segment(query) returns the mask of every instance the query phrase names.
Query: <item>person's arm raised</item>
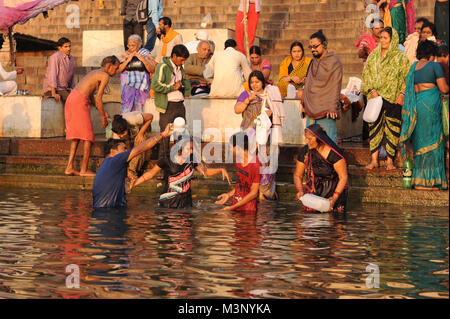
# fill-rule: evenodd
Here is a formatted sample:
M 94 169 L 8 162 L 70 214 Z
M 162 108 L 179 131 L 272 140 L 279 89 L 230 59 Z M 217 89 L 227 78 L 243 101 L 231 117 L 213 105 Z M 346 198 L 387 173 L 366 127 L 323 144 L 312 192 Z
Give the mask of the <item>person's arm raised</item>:
M 150 113 L 143 113 L 142 115 L 144 120 L 144 124 L 143 124 L 135 138 L 135 142 L 134 140 L 135 145 L 137 145 L 144 141 L 144 134 L 145 132 L 151 124 L 153 119 L 153 115 Z
M 168 137 L 172 134 L 173 130 L 173 126 L 170 122 L 166 127 L 166 129 L 160 135 L 156 137 L 150 138 L 146 140 L 132 149 L 128 158 L 127 161 L 129 161 L 138 155 L 152 148 L 164 138 Z

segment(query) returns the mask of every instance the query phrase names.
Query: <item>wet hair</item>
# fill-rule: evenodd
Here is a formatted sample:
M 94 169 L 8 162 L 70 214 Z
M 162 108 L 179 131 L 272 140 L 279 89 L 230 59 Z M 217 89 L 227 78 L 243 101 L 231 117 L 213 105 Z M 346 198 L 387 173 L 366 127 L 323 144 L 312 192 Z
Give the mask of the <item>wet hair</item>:
M 229 47 L 233 47 L 233 48 L 237 46 L 237 44 L 235 40 L 233 39 L 228 39 L 227 41 L 226 39 L 224 46 L 226 50 Z
M 297 46 L 301 48 L 304 55 L 304 48 L 301 42 L 297 41 L 296 41 L 292 43 L 290 47 L 290 52 L 292 52 L 293 48 Z
M 434 37 L 435 36 L 437 35 L 437 32 L 435 24 L 432 23 L 428 21 L 429 22 L 424 22 L 421 29 L 422 32 L 424 28 L 430 28 Z
M 188 49 L 183 44 L 179 44 L 174 46 L 171 53 L 171 57 L 175 56 L 174 55 L 178 57 L 182 57 L 186 59 L 189 58 L 190 55 Z
M 311 39 L 312 39 L 316 38 L 320 40 L 325 49 L 327 48 L 328 43 L 326 38 L 321 29 L 311 35 L 310 38 Z
M 251 80 L 254 76 L 255 77 L 262 82 L 262 88 L 264 89 L 266 84 L 264 76 L 262 72 L 258 70 L 256 70 L 251 72 L 248 78 L 248 85 L 250 90 L 252 89 L 251 86 Z
M 115 56 L 113 54 L 112 56 L 108 56 L 103 59 L 101 63 L 101 67 L 103 67 L 107 65 L 108 64 L 110 64 L 114 65 L 119 63 L 119 59 Z
M 449 55 L 449 50 L 447 46 L 445 45 L 440 45 L 437 50 L 437 57 L 445 57 Z
M 117 134 L 121 134 L 127 130 L 129 129 L 128 122 L 119 114 L 115 114 L 112 123 L 112 131 Z
M 65 44 L 67 43 L 71 43 L 71 42 L 68 38 L 62 37 L 57 41 L 57 46 L 60 47 L 61 47 Z
M 252 46 L 249 51 L 249 54 L 256 54 L 260 56 L 262 55 L 261 50 L 259 46 Z
M 238 145 L 245 150 L 248 150 L 249 144 L 249 140 L 248 136 L 245 132 L 241 131 L 237 133 L 236 133 L 230 137 L 230 144 L 234 147 L 238 146 Z M 243 145 L 241 144 L 243 141 Z
M 123 140 L 119 139 L 114 139 L 110 138 L 104 145 L 104 155 L 106 156 L 110 154 L 111 152 L 111 150 L 113 150 L 117 149 L 118 145 L 122 143 L 127 143 Z
M 163 17 L 159 19 L 159 21 L 163 21 L 163 24 L 168 26 L 169 28 L 172 27 L 172 22 L 170 18 L 168 17 Z
M 392 28 L 390 27 L 386 27 L 381 30 L 380 34 L 384 32 L 388 33 L 390 37 L 391 40 L 392 38 Z
M 417 19 L 416 20 L 415 22 L 416 24 L 421 22 L 424 23 L 428 23 L 430 22 L 427 18 L 423 17 L 421 17 Z
M 437 56 L 438 49 L 436 44 L 433 41 L 427 40 L 423 41 L 419 41 L 419 43 L 417 49 L 416 56 L 418 60 L 424 58 L 428 59 L 433 56 Z

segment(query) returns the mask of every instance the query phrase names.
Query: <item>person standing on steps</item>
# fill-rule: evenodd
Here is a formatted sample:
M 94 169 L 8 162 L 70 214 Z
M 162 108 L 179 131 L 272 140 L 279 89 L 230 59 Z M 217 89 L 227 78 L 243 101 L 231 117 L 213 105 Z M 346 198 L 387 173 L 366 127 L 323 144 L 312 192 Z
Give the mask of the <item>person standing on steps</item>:
M 332 52 L 328 52 L 327 47 L 328 43 L 324 34 L 320 30 L 310 36 L 310 43 L 309 47 L 314 58 L 309 68 L 305 83 L 304 89 L 299 91 L 297 96 L 302 98 L 305 112 L 307 116 L 306 126 L 316 123 L 322 126 L 325 130 L 328 136 L 332 139 L 334 143 L 337 143 L 337 132 L 336 121 L 339 116 L 340 95 L 342 83 L 343 69 L 340 59 Z
M 137 8 L 139 4 L 142 0 L 121 0 L 121 8 L 120 13 L 123 19 L 123 31 L 124 47 L 127 52 L 128 48 L 128 40 L 131 35 L 136 34 L 143 38 L 143 24 L 138 22 L 136 16 Z
M 88 164 L 91 148 L 94 141 L 94 133 L 90 113 L 89 99 L 96 90 L 95 99 L 95 105 L 100 114 L 102 122 L 102 127 L 106 128 L 109 115 L 104 111 L 102 98 L 106 87 L 111 77 L 116 74 L 120 64 L 117 56 L 109 56 L 104 58 L 101 64 L 101 68 L 90 72 L 79 82 L 71 92 L 66 102 L 65 111 L 66 139 L 71 141 L 70 152 L 67 166 L 65 172 L 66 175 L 94 176 L 96 174 L 88 169 Z M 82 160 L 80 172 L 76 171 L 74 167 L 74 161 L 77 148 L 80 140 L 84 140 L 83 160 Z

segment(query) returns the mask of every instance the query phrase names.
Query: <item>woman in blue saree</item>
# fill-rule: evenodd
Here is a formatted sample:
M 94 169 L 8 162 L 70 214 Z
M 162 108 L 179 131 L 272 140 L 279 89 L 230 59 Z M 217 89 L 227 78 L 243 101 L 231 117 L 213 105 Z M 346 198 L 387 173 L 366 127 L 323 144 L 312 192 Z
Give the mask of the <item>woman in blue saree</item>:
M 412 184 L 415 189 L 434 190 L 449 188 L 445 170 L 444 143 L 445 143 L 442 122 L 442 108 L 441 93 L 447 93 L 449 88 L 446 82 L 442 68 L 438 63 L 433 62 L 437 53 L 437 47 L 434 42 L 427 40 L 419 43 L 417 50 L 417 56 L 419 60 L 412 65 L 408 74 L 405 95 L 405 101 L 402 112 L 402 127 L 400 141 L 402 156 L 406 155 L 406 143 L 409 139 L 412 143 L 414 154 L 414 167 L 412 179 Z

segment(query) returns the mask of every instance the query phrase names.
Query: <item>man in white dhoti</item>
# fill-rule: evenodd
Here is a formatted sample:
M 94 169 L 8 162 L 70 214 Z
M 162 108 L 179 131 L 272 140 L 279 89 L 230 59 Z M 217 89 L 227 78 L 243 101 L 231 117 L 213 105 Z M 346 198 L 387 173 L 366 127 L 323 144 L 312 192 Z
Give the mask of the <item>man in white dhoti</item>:
M 238 97 L 244 89 L 242 85 L 245 80 L 247 80 L 251 70 L 249 63 L 246 58 L 245 55 L 238 51 L 236 41 L 232 39 L 228 39 L 225 43 L 225 50 L 215 53 L 207 65 L 203 74 L 206 79 L 212 78 L 211 91 L 209 96 L 214 97 Z

